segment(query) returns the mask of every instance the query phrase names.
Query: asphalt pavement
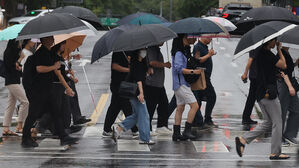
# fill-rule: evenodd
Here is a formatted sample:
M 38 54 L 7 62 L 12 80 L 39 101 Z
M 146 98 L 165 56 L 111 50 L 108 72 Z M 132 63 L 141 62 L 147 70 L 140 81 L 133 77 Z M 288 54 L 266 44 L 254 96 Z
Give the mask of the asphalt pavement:
M 110 77 L 111 53 L 93 64 L 90 64 L 90 59 L 93 46 L 95 42 L 99 37 L 88 37 L 80 48 L 80 52 L 83 56 L 82 60 L 74 62 L 74 68 L 79 79 L 77 86 L 81 109 L 84 116 L 92 117 L 92 122 L 85 127 L 82 131 L 73 135 L 80 138 L 79 144 L 73 146 L 69 148 L 61 147 L 58 140 L 50 137 L 43 136 L 38 139 L 39 147 L 32 149 L 23 149 L 20 145 L 21 140 L 20 137 L 4 137 L 3 142 L 0 146 L 0 159 L 1 167 L 28 167 L 32 168 L 43 167 L 76 167 L 80 168 L 99 167 L 211 167 L 215 168 L 222 167 L 236 167 L 240 168 L 247 167 L 299 167 L 299 160 L 296 154 L 297 150 L 297 146 L 283 147 L 283 152 L 290 154 L 291 159 L 283 161 L 270 161 L 268 157 L 270 152 L 270 138 L 268 133 L 260 137 L 251 144 L 247 145 L 245 151 L 244 156 L 240 159 L 235 150 L 234 137 L 242 135 L 247 130 L 253 129 L 253 127 L 243 127 L 241 124 L 241 118 L 243 109 L 248 91 L 249 83 L 245 84 L 240 79 L 246 64 L 248 58 L 248 54 L 232 62 L 233 53 L 239 39 L 213 39 L 213 47 L 217 54 L 213 57 L 214 67 L 212 79 L 217 95 L 217 101 L 213 113 L 214 122 L 220 127 L 218 128 L 197 131 L 193 130 L 201 135 L 197 141 L 176 142 L 172 142 L 171 135 L 161 136 L 153 136 L 152 139 L 156 141 L 156 145 L 142 145 L 138 144 L 138 139 L 134 139 L 130 133 L 125 133 L 116 145 L 111 138 L 106 138 L 102 137 L 103 124 L 107 109 L 110 103 L 111 94 L 109 89 Z M 0 123 L 2 122 L 5 108 L 7 101 L 7 90 L 4 86 L 3 79 L 0 77 Z M 171 71 L 167 69 L 166 74 L 165 88 L 169 99 L 173 96 Z M 162 52 L 166 62 L 168 60 L 166 43 L 162 48 Z M 257 105 L 252 116 L 256 120 L 261 121 L 257 113 L 259 108 Z M 0 59 L 5 47 L 5 42 L 0 42 Z M 171 128 L 174 121 L 174 112 L 169 121 L 169 127 Z M 299 50 L 291 50 L 291 55 L 298 56 Z M 154 116 L 153 128 L 156 128 L 156 116 Z M 183 120 L 187 119 L 187 112 L 184 112 Z M 168 49 L 171 50 L 171 40 L 168 43 Z M 204 111 L 205 104 L 203 104 L 201 111 Z M 298 68 L 294 70 L 299 74 Z M 89 83 L 91 91 L 89 90 L 88 83 Z M 100 32 L 101 35 L 106 32 Z

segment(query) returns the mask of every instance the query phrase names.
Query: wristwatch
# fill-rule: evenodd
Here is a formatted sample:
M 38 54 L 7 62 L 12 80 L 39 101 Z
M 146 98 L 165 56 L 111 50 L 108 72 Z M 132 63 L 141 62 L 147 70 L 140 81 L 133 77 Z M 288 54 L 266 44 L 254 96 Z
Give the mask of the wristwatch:
M 191 74 L 195 73 L 193 72 L 195 71 L 191 70 Z

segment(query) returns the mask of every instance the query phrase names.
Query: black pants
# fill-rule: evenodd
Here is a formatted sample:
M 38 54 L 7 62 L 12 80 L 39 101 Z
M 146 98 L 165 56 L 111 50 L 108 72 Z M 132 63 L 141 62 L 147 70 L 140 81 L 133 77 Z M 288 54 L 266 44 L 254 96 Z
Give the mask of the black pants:
M 62 96 L 58 96 L 58 93 L 63 92 L 63 87 L 61 87 L 61 85 L 54 84 L 53 83 L 52 88 L 44 88 L 40 87 L 31 89 L 25 88 L 26 96 L 28 97 L 29 101 L 29 110 L 28 115 L 25 122 L 23 130 L 23 139 L 30 138 L 31 136 L 31 129 L 36 121 L 40 117 L 47 112 L 51 113 L 55 128 L 60 139 L 68 135 L 64 131 L 62 116 L 61 113 L 61 102 Z
M 110 105 L 106 114 L 104 125 L 104 131 L 107 132 L 112 132 L 111 127 L 115 121 L 121 109 L 126 117 L 131 115 L 132 113 L 132 108 L 128 98 L 126 99 L 119 96 L 117 89 L 113 90 L 113 89 L 111 101 Z M 138 130 L 136 126 L 135 126 L 131 129 L 133 132 L 137 132 Z
M 163 86 L 162 88 L 145 85 L 144 88 L 144 94 L 148 111 L 149 112 L 150 120 L 150 127 L 152 131 L 152 124 L 151 124 L 155 110 L 157 109 L 158 118 L 157 127 L 168 127 L 168 100 L 165 89 Z
M 242 119 L 246 121 L 249 120 L 250 120 L 250 116 L 251 116 L 254 105 L 256 100 L 256 96 L 257 84 L 256 79 L 250 79 L 250 86 L 248 95 L 244 109 Z
M 76 89 L 75 84 L 73 81 L 69 81 L 71 82 L 68 82 L 71 88 L 75 93 L 74 97 L 69 97 L 69 101 L 71 116 L 72 114 L 73 122 L 74 122 L 78 121 L 82 116 L 82 115 L 79 104 L 78 94 Z

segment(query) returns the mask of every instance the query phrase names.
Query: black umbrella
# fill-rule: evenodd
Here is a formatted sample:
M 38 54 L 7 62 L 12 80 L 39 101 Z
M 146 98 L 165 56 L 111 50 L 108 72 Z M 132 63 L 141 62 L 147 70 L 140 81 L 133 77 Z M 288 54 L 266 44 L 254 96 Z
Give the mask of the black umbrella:
M 234 59 L 235 59 L 252 50 L 257 48 L 258 47 L 274 38 L 275 38 L 284 33 L 296 27 L 296 25 L 285 22 L 277 21 L 272 21 L 260 25 L 255 27 L 255 28 L 246 33 L 240 40 L 235 50 L 234 55 Z
M 168 21 L 164 18 L 158 15 L 156 15 L 149 13 L 138 12 L 124 17 L 116 23 L 120 24 L 118 25 L 131 24 L 141 25 L 146 24 L 154 24 L 167 23 Z
M 59 7 L 52 11 L 52 13 L 67 13 L 72 15 L 76 17 L 86 21 L 93 25 L 97 30 L 103 28 L 100 22 L 98 17 L 91 11 L 88 9 L 82 7 L 74 6 L 65 6 L 63 7 Z
M 254 26 L 270 21 L 282 21 L 291 23 L 295 24 L 299 24 L 299 18 L 292 13 L 292 12 L 285 8 L 273 6 L 264 6 L 266 7 L 254 8 L 245 13 L 236 24 L 237 28 L 235 31 L 235 34 L 243 34 L 247 32 L 253 28 Z
M 188 34 L 192 35 L 209 34 L 215 34 L 219 33 L 224 32 L 221 27 L 220 27 L 215 23 L 209 20 L 200 18 L 191 17 L 189 18 L 183 19 L 176 22 L 170 25 L 169 28 L 175 32 L 179 34 Z
M 143 48 L 160 44 L 164 42 L 173 38 L 177 37 L 176 33 L 164 26 L 156 24 L 149 24 L 145 25 L 123 25 L 113 29 L 107 33 L 97 41 L 93 49 L 91 63 L 108 54 L 113 51 L 115 52 L 122 51 L 129 51 Z
M 296 26 L 295 28 L 286 32 L 282 35 L 278 37 L 278 41 L 285 43 L 294 44 L 299 45 L 299 26 Z
M 71 15 L 67 14 L 49 13 L 32 20 L 27 23 L 18 35 L 17 40 L 27 39 L 34 38 L 39 38 L 56 35 L 59 34 L 65 34 L 74 32 L 87 29 L 89 28 L 79 19 Z
M 39 38 L 56 35 L 59 34 L 65 34 L 88 29 L 88 27 L 79 19 L 73 16 L 68 14 L 58 13 L 49 13 L 32 20 L 29 21 L 24 27 L 19 34 L 19 35 L 16 40 L 20 40 L 34 38 Z

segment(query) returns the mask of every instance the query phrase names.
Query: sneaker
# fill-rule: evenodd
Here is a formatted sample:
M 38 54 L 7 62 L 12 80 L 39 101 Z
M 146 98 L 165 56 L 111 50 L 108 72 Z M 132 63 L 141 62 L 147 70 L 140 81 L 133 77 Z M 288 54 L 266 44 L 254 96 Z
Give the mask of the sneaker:
M 81 126 L 75 125 L 70 126 L 69 128 L 65 129 L 65 131 L 68 135 L 69 134 L 75 133 L 81 131 L 83 127 Z
M 218 125 L 214 124 L 215 123 L 211 120 L 209 121 L 205 121 L 204 123 L 204 127 L 217 128 L 218 128 Z
M 152 131 L 150 131 L 150 136 L 157 136 L 158 134 L 156 132 Z
M 109 132 L 103 131 L 102 135 L 103 137 L 107 137 L 111 138 L 113 134 L 113 132 L 111 131 Z
M 246 125 L 257 124 L 258 122 L 251 119 L 245 119 L 247 120 L 242 120 L 242 125 Z
M 285 141 L 289 143 L 291 145 L 298 145 L 298 143 L 296 139 L 294 138 L 290 138 L 284 137 Z
M 282 145 L 280 146 L 285 147 L 289 147 L 290 145 L 291 144 L 285 141 L 282 141 Z
M 27 139 L 23 139 L 21 144 L 23 148 L 24 147 L 25 148 L 38 147 L 38 143 L 36 142 L 31 138 L 25 138 Z
M 139 137 L 139 132 L 138 131 L 136 132 L 132 132 L 132 138 L 135 139 Z
M 160 135 L 169 135 L 173 133 L 171 130 L 164 126 L 165 127 L 161 127 L 157 128 L 155 132 Z
M 155 144 L 155 142 L 151 140 L 147 142 L 148 141 L 144 141 L 140 140 L 139 143 L 140 144 L 153 145 Z
M 74 122 L 74 125 L 79 125 L 87 123 L 91 121 L 92 120 L 84 117 L 86 116 L 82 116 L 80 119 Z
M 62 146 L 67 145 L 71 145 L 76 144 L 79 140 L 79 138 L 77 138 L 69 136 L 65 136 L 64 138 L 60 139 L 60 145 Z

